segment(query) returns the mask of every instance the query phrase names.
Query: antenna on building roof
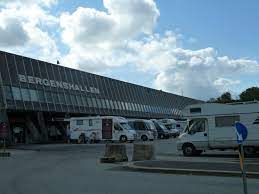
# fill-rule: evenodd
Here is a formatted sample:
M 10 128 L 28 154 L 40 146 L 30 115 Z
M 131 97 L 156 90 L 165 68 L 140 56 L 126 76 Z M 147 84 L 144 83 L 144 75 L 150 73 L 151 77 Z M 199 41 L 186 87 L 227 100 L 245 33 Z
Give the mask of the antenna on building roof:
M 60 64 L 59 60 L 57 60 L 57 65 Z

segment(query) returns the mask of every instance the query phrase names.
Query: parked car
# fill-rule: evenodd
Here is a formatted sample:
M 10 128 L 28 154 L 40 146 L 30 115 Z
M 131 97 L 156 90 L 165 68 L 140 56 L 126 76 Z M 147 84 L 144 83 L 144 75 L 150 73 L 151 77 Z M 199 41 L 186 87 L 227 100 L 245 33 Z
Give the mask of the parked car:
M 162 124 L 157 121 L 158 120 L 152 119 L 152 121 L 154 124 L 156 128 L 158 134 L 158 138 L 162 139 L 166 139 L 170 137 L 170 131 Z
M 135 129 L 137 135 L 137 139 L 140 140 L 144 141 L 151 140 L 151 141 L 157 138 L 157 132 L 155 127 L 152 121 L 147 120 L 143 119 L 129 119 L 128 122 L 130 126 L 134 129 Z
M 174 137 L 175 138 L 180 135 L 180 131 L 176 129 L 178 128 L 176 128 L 177 122 L 173 119 L 161 119 L 159 120 L 158 121 L 158 122 L 165 126 L 170 132 L 170 137 Z

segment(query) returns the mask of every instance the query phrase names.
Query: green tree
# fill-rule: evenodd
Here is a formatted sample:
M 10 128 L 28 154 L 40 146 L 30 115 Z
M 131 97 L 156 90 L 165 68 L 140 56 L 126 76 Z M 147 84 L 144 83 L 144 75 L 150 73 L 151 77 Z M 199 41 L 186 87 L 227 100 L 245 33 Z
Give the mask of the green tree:
M 257 87 L 253 87 L 249 88 L 244 91 L 240 94 L 240 100 L 243 101 L 248 101 L 259 100 L 259 88 Z
M 221 103 L 229 103 L 234 101 L 232 98 L 232 96 L 230 92 L 226 92 L 224 93 L 219 97 L 216 99 L 216 102 Z

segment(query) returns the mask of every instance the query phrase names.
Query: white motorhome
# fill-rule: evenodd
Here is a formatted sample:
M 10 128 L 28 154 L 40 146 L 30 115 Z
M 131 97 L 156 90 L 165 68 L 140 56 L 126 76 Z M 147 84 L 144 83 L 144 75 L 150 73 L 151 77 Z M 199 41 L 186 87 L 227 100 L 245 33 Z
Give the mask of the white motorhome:
M 136 132 L 138 141 L 139 140 L 145 141 L 149 140 L 153 141 L 154 140 L 157 138 L 157 132 L 154 123 L 152 121 L 143 119 L 128 119 L 129 124 Z
M 134 141 L 136 137 L 136 132 L 128 125 L 128 121 L 124 118 L 123 117 L 109 116 L 99 116 L 95 117 L 74 117 L 69 119 L 70 125 L 70 139 L 72 140 L 76 140 L 82 142 L 86 142 L 87 140 L 94 141 L 106 140 L 126 142 L 127 141 Z
M 237 149 L 237 140 L 236 131 L 234 126 L 235 122 L 239 121 L 245 125 L 248 129 L 248 135 L 247 139 L 244 143 L 244 150 L 247 155 L 254 154 L 259 147 L 259 102 L 253 101 L 254 102 L 238 103 L 229 104 L 207 103 L 191 105 L 187 106 L 182 112 L 184 117 L 188 119 L 187 125 L 183 134 L 180 135 L 177 142 L 177 149 L 183 151 L 184 155 L 188 156 L 201 154 L 203 151 L 211 149 L 217 149 L 221 150 L 230 149 Z
M 180 132 L 177 128 L 177 124 L 176 120 L 172 119 L 159 119 L 158 122 L 165 126 L 165 127 L 169 130 L 170 134 L 171 137 L 175 137 L 179 136 Z

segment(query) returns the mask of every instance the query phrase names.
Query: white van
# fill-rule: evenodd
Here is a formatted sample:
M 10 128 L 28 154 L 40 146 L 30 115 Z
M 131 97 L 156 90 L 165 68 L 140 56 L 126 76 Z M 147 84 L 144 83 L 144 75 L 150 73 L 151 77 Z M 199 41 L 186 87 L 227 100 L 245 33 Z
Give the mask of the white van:
M 217 149 L 221 150 L 230 149 L 237 149 L 238 145 L 236 140 L 237 138 L 235 126 L 234 127 L 235 122 L 239 121 L 245 125 L 248 129 L 248 135 L 247 139 L 244 143 L 244 152 L 248 155 L 255 154 L 259 147 L 259 104 L 256 100 L 255 102 L 240 103 L 230 104 L 224 104 L 210 103 L 198 104 L 187 106 L 183 111 L 184 118 L 188 118 L 188 123 L 184 132 L 184 133 L 179 136 L 177 143 L 177 149 L 183 151 L 184 155 L 188 156 L 201 154 L 203 151 L 211 149 Z
M 150 140 L 152 141 L 157 138 L 157 132 L 154 123 L 152 121 L 143 119 L 128 119 L 128 122 L 131 127 L 136 130 L 137 135 L 137 139 L 140 140 L 145 141 Z
M 98 116 L 96 117 L 77 117 L 71 118 L 69 119 L 70 123 L 70 139 L 72 140 L 76 140 L 82 142 L 86 142 L 87 140 L 94 141 L 106 140 L 126 142 L 127 141 L 134 141 L 136 137 L 136 132 L 129 126 L 127 121 L 126 119 L 122 117 L 110 116 Z
M 179 136 L 180 132 L 177 128 L 177 124 L 176 120 L 172 119 L 159 119 L 158 122 L 162 124 L 169 130 L 170 134 L 170 136 L 175 138 L 175 137 Z

